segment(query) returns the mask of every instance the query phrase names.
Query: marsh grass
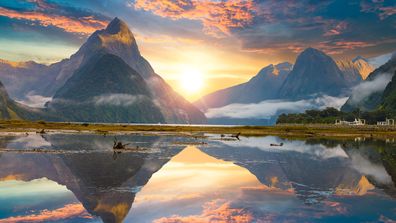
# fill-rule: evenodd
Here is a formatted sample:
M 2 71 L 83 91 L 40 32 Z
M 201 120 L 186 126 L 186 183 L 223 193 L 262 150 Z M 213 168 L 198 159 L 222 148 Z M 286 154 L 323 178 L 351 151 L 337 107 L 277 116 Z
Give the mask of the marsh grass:
M 192 137 L 202 136 L 202 133 L 227 134 L 232 134 L 241 133 L 242 136 L 257 136 L 274 135 L 286 137 L 317 137 L 324 138 L 329 137 L 331 138 L 336 137 L 351 138 L 358 137 L 381 138 L 396 138 L 396 126 L 376 126 L 372 125 L 360 126 L 344 126 L 320 124 L 299 125 L 287 124 L 272 126 L 212 126 L 174 125 L 136 125 L 114 124 L 71 123 L 38 121 L 34 122 L 30 121 L 14 120 L 4 120 L 0 122 L 0 132 L 22 132 L 39 131 L 43 129 L 46 131 L 63 131 L 90 132 L 100 134 L 108 134 L 134 132 L 145 134 L 171 134 Z

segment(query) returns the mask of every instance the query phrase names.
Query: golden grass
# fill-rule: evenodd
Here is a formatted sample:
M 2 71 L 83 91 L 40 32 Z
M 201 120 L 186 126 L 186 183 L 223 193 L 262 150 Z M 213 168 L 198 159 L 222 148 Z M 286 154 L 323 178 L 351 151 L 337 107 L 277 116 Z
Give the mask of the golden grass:
M 368 125 L 364 126 L 342 126 L 317 124 L 305 125 L 288 125 L 266 126 L 237 126 L 233 127 L 215 126 L 172 125 L 136 125 L 114 124 L 62 123 L 39 121 L 35 122 L 18 120 L 2 120 L 0 123 L 0 132 L 18 132 L 39 131 L 42 129 L 55 131 L 60 130 L 87 131 L 99 134 L 133 132 L 141 132 L 147 134 L 155 134 L 162 133 L 192 136 L 193 137 L 201 137 L 201 133 L 231 134 L 240 133 L 244 136 L 257 136 L 274 135 L 286 137 L 309 137 L 332 138 L 336 137 L 345 138 L 363 137 L 380 138 L 392 138 L 396 137 L 396 127 L 392 126 L 372 126 Z

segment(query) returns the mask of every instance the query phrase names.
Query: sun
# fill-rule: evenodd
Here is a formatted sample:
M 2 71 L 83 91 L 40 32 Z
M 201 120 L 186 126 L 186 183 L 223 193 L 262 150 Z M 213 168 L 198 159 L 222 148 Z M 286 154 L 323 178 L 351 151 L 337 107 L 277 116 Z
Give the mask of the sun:
M 197 70 L 193 70 L 191 71 L 187 71 L 183 72 L 183 73 L 180 80 L 180 84 L 183 90 L 190 94 L 199 92 L 202 89 L 203 85 L 203 78 L 202 74 L 198 71 Z

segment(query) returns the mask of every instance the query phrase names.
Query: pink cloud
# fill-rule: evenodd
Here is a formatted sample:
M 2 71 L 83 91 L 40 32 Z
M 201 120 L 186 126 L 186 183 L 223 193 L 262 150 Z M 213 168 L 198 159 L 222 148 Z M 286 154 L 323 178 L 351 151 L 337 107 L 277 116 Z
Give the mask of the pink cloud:
M 183 19 L 197 20 L 202 22 L 204 32 L 207 34 L 218 37 L 230 34 L 230 29 L 235 28 L 243 27 L 250 24 L 253 20 L 255 8 L 254 5 L 253 0 L 242 0 L 222 1 L 200 0 L 136 0 L 134 7 L 137 9 L 141 9 L 146 11 L 150 11 L 159 16 L 174 19 L 174 20 Z
M 76 33 L 84 35 L 90 34 L 98 29 L 102 29 L 107 25 L 107 21 L 97 19 L 92 16 L 88 16 L 76 18 L 72 18 L 64 15 L 57 15 L 56 12 L 58 10 L 55 5 L 49 4 L 42 0 L 31 0 L 35 3 L 38 8 L 34 11 L 18 11 L 4 8 L 0 6 L 0 16 L 4 16 L 10 18 L 20 20 L 25 20 L 35 22 L 43 26 L 54 26 L 64 30 L 67 32 Z M 49 13 L 52 9 L 55 13 Z
M 206 222 L 229 223 L 245 223 L 252 222 L 254 218 L 253 214 L 243 209 L 237 208 L 232 208 L 229 202 L 225 202 L 221 200 L 216 200 L 209 202 L 204 205 L 202 213 L 198 215 L 183 216 L 175 215 L 174 216 L 161 218 L 154 221 L 156 223 L 196 223 Z
M 71 204 L 68 204 L 63 207 L 53 210 L 44 210 L 37 214 L 26 215 L 24 216 L 19 216 L 11 217 L 3 219 L 0 219 L 0 223 L 7 223 L 30 222 L 44 222 L 60 220 L 75 217 L 87 218 L 91 218 L 91 217 L 80 203 L 75 203 Z
M 343 31 L 347 28 L 348 24 L 347 22 L 341 21 L 343 22 L 339 22 L 335 27 L 330 29 L 325 33 L 324 32 L 324 36 L 331 36 L 340 35 L 342 32 Z

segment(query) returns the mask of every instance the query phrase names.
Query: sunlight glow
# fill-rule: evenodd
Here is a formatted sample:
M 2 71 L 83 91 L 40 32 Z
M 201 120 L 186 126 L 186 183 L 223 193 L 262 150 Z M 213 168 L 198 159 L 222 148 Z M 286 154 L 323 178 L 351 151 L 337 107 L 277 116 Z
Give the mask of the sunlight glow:
M 191 71 L 185 71 L 181 77 L 180 82 L 181 87 L 188 93 L 196 93 L 202 89 L 203 85 L 203 78 L 202 74 L 198 71 L 197 70 L 193 70 Z

